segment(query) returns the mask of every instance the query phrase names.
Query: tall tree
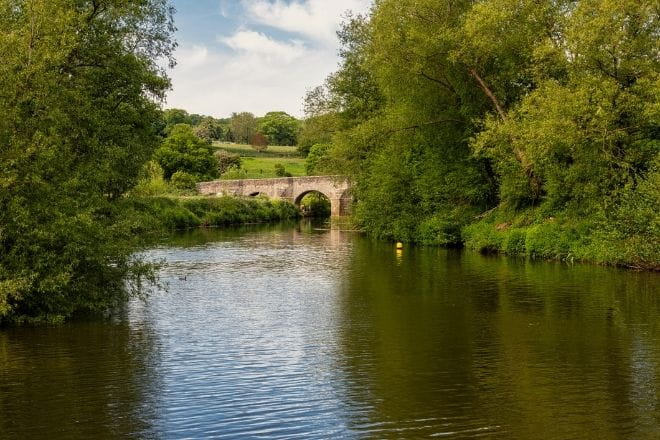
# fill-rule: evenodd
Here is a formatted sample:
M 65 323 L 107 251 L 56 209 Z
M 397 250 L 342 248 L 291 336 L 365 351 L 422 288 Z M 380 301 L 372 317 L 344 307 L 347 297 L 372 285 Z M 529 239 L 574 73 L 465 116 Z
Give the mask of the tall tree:
M 235 142 L 247 144 L 249 143 L 252 137 L 257 131 L 258 124 L 257 120 L 253 114 L 248 112 L 243 112 L 241 113 L 233 113 L 230 120 L 230 129 Z
M 267 137 L 270 144 L 275 145 L 293 146 L 297 144 L 300 127 L 300 122 L 294 117 L 284 112 L 268 112 L 259 122 L 259 132 Z
M 142 166 L 151 156 L 158 142 L 159 102 L 170 85 L 161 65 L 163 59 L 173 62 L 173 10 L 166 0 L 0 0 L 0 112 L 3 116 L 0 120 L 0 322 L 19 319 L 59 319 L 83 310 L 97 311 L 118 303 L 137 288 L 148 270 L 131 256 L 134 250 L 122 211 L 122 195 L 136 183 Z

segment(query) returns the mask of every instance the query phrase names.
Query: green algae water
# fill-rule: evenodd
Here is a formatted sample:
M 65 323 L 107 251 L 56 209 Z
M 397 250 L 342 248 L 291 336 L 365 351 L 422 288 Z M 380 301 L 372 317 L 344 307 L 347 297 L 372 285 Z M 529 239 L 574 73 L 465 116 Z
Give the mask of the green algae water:
M 660 275 L 592 266 L 534 262 L 431 248 L 407 248 L 398 253 L 391 244 L 374 242 L 353 233 L 320 230 L 306 224 L 216 231 L 197 231 L 174 237 L 146 253 L 148 259 L 165 261 L 161 274 L 169 291 L 154 291 L 147 300 L 135 300 L 122 312 L 102 322 L 77 322 L 54 328 L 21 328 L 0 330 L 0 439 L 228 438 L 367 438 L 660 439 Z

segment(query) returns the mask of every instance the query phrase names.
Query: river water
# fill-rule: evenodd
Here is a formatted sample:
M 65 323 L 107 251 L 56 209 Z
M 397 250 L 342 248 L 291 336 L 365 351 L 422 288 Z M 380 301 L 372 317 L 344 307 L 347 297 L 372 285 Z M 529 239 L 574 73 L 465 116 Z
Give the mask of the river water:
M 125 311 L 104 322 L 76 322 L 61 327 L 0 330 L 0 439 L 225 438 L 377 438 L 660 439 L 660 276 L 585 265 L 533 262 L 431 248 L 409 248 L 397 253 L 391 244 L 374 242 L 353 233 L 319 230 L 307 224 L 217 231 L 197 231 L 174 237 L 147 253 L 148 259 L 163 260 L 162 279 L 169 284 L 168 291 L 155 291 L 146 301 L 134 300 Z

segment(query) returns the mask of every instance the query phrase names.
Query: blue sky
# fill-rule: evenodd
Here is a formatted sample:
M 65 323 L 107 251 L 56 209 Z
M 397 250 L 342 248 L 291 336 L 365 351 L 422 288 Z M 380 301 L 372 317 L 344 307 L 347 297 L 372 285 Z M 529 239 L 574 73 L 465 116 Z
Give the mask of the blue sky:
M 228 116 L 231 112 L 250 111 L 258 115 L 275 110 L 282 110 L 298 116 L 302 116 L 302 99 L 306 90 L 322 83 L 326 76 L 336 69 L 339 61 L 337 55 L 338 44 L 335 33 L 346 11 L 361 13 L 368 11 L 371 0 L 172 0 L 178 12 L 176 16 L 178 48 L 176 56 L 179 65 L 170 73 L 174 88 L 168 95 L 166 107 L 183 108 L 191 112 L 223 117 Z

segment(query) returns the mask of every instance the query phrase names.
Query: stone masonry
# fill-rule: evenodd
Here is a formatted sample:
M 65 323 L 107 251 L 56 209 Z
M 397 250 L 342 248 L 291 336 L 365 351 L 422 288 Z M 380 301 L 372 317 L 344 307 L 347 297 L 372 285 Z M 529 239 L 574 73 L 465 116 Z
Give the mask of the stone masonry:
M 350 194 L 350 182 L 348 178 L 341 176 L 316 176 L 314 177 L 300 177 L 235 180 L 221 180 L 199 183 L 198 190 L 200 194 L 205 195 L 254 197 L 260 195 L 264 195 L 274 199 L 280 199 L 289 201 L 299 206 L 303 197 L 311 192 L 318 192 L 323 194 L 331 201 L 331 213 L 333 217 L 349 215 L 352 200 Z

